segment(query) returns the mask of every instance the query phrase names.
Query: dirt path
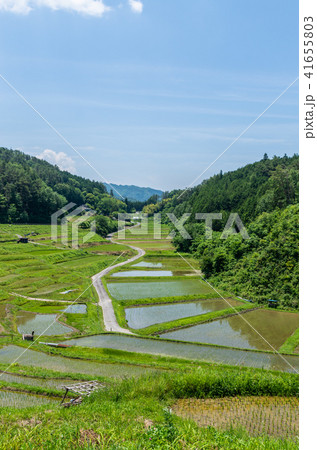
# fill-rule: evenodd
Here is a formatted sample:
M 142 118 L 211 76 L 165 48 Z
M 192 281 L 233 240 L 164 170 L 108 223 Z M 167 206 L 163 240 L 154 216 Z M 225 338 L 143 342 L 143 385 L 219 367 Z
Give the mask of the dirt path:
M 134 256 L 125 261 L 106 268 L 97 274 L 92 277 L 93 286 L 94 286 L 97 292 L 99 299 L 99 305 L 101 306 L 103 313 L 104 323 L 106 331 L 110 331 L 119 332 L 127 334 L 133 334 L 132 332 L 124 328 L 120 327 L 117 321 L 114 311 L 111 298 L 109 296 L 102 282 L 101 278 L 107 274 L 115 268 L 123 266 L 127 264 L 136 260 L 145 255 L 145 251 L 143 249 L 126 244 L 124 244 L 132 249 L 137 251 L 137 255 Z M 114 240 L 111 236 L 111 242 L 118 244 L 120 244 Z
M 136 251 L 137 251 L 137 255 L 134 256 L 125 261 L 119 263 L 108 267 L 104 269 L 100 272 L 92 276 L 92 283 L 96 290 L 99 298 L 99 304 L 102 308 L 104 323 L 106 331 L 110 331 L 119 332 L 127 334 L 134 334 L 127 329 L 120 327 L 115 316 L 112 301 L 103 285 L 101 278 L 107 274 L 115 268 L 123 266 L 140 258 L 145 255 L 145 251 L 143 249 L 126 244 L 123 244 Z M 11 294 L 20 297 L 30 300 L 36 301 L 49 302 L 56 302 L 71 303 L 71 301 L 46 299 L 34 298 L 12 292 Z M 113 239 L 111 233 L 111 242 L 117 244 L 121 244 Z
M 68 303 L 68 304 L 72 303 L 72 300 L 56 300 L 50 299 L 34 298 L 20 294 L 12 292 L 9 294 L 12 295 L 23 298 L 29 300 L 35 301 L 48 302 L 52 302 L 57 303 L 55 302 L 64 303 Z

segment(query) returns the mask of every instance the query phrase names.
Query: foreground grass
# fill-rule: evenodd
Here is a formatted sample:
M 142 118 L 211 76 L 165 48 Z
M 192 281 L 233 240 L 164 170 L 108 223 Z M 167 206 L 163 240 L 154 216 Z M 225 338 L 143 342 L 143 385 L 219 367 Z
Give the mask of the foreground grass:
M 62 409 L 55 404 L 21 410 L 10 408 L 0 410 L 1 417 L 0 428 L 0 448 L 21 449 L 78 448 L 141 449 L 153 448 L 158 449 L 192 449 L 196 448 L 241 449 L 294 449 L 298 447 L 295 442 L 266 437 L 251 437 L 243 430 L 220 431 L 213 428 L 200 428 L 193 422 L 175 416 L 169 413 L 169 409 L 178 398 L 215 398 L 242 395 L 257 395 L 293 397 L 298 395 L 298 379 L 296 375 L 259 371 L 217 368 L 215 367 L 208 370 L 200 369 L 171 374 L 167 373 L 144 376 L 138 379 L 123 380 L 114 384 L 85 400 L 82 405 L 67 409 Z
M 299 346 L 299 327 L 284 343 L 280 348 L 279 351 L 281 353 L 291 353 L 289 354 L 295 353 L 295 349 Z
M 104 330 L 102 312 L 96 304 L 98 300 L 97 294 L 91 283 L 91 276 L 116 262 L 124 261 L 135 252 L 126 246 L 113 244 L 98 235 L 94 235 L 88 243 L 82 244 L 83 237 L 87 231 L 79 229 L 79 248 L 75 249 L 70 246 L 71 240 L 68 241 L 68 245 L 62 243 L 60 239 L 62 230 L 58 225 L 59 242 L 51 241 L 51 225 L 0 225 L 0 333 L 9 333 L 17 331 L 15 316 L 18 310 L 23 310 L 49 314 L 65 308 L 66 303 L 58 305 L 58 300 L 73 302 L 82 302 L 87 304 L 88 311 L 86 315 L 65 314 L 61 317 L 62 321 L 78 330 L 81 334 L 102 332 Z M 29 301 L 14 294 L 42 299 L 53 300 L 57 303 L 34 301 Z M 18 235 L 29 234 L 29 244 L 17 244 Z

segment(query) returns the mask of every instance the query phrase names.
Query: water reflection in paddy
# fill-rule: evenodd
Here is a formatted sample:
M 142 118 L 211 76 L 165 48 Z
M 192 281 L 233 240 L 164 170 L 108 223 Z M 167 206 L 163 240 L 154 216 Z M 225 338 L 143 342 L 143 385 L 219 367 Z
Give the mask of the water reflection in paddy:
M 140 262 L 131 266 L 132 267 L 139 267 L 156 268 L 161 268 L 163 266 L 162 263 L 155 263 L 143 261 L 141 262 Z
M 143 367 L 125 364 L 96 363 L 94 362 L 58 356 L 51 356 L 45 353 L 32 350 L 25 351 L 25 348 L 12 345 L 9 345 L 0 349 L 0 361 L 4 364 L 11 364 L 13 360 L 18 360 L 19 365 L 39 367 L 59 372 L 84 374 L 96 376 L 102 376 L 119 378 L 129 376 L 139 376 L 145 373 L 156 371 L 157 369 Z
M 116 299 L 121 300 L 125 300 L 147 298 L 156 298 L 174 296 L 196 295 L 201 294 L 201 295 L 214 293 L 209 285 L 198 279 L 185 279 L 187 280 L 167 281 L 135 282 L 115 282 L 107 283 L 107 286 L 111 295 Z
M 238 365 L 293 372 L 298 370 L 298 356 L 283 356 L 283 358 L 276 354 L 265 353 L 215 347 L 204 345 L 176 342 L 167 341 L 159 339 L 145 339 L 118 335 L 110 334 L 108 335 L 100 335 L 68 340 L 64 342 L 71 345 L 95 348 L 107 348 L 140 353 L 145 353 L 182 358 L 207 361 L 232 365 Z
M 87 306 L 84 304 L 72 304 L 74 305 L 70 305 L 66 308 L 61 311 L 68 313 L 69 314 L 86 314 L 87 312 Z
M 298 314 L 271 310 L 256 310 L 241 315 L 237 315 L 204 324 L 198 325 L 164 334 L 164 338 L 167 338 L 191 342 L 198 342 L 242 348 L 263 350 L 267 350 L 278 349 L 285 341 L 298 327 Z
M 161 268 L 168 270 L 186 271 L 190 270 L 195 271 L 197 268 L 199 271 L 199 266 L 197 260 L 193 260 L 192 258 L 189 258 L 185 261 L 180 257 L 176 255 L 171 256 L 149 257 L 148 259 L 144 260 L 139 263 L 130 267 L 150 268 L 154 269 Z
M 149 326 L 158 323 L 163 323 L 169 321 L 176 320 L 181 318 L 193 316 L 224 309 L 243 304 L 235 300 L 213 299 L 209 300 L 203 300 L 186 303 L 181 303 L 143 307 L 127 308 L 125 311 L 128 324 L 131 328 L 137 329 Z
M 132 271 L 128 271 L 118 272 L 111 275 L 113 277 L 164 277 L 171 276 L 173 275 L 172 271 L 156 270 L 151 271 L 135 270 L 130 270 Z
M 57 315 L 53 314 L 37 314 L 32 312 L 26 311 L 19 311 L 17 318 L 17 327 L 20 334 L 31 333 L 34 329 L 35 335 L 46 335 L 50 336 L 55 335 L 60 335 L 73 332 L 71 328 L 63 324 L 56 321 Z
M 16 374 L 6 373 L 0 372 L 0 380 L 12 383 L 16 383 L 23 384 L 30 386 L 39 386 L 44 388 L 53 389 L 58 389 L 62 390 L 62 386 L 65 385 L 75 383 L 75 380 L 65 379 L 56 379 L 31 377 L 15 375 Z

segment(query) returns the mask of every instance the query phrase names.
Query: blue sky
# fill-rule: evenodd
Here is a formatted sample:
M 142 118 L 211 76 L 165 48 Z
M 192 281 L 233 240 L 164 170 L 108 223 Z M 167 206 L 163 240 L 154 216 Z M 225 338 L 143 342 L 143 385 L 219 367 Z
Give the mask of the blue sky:
M 106 0 L 102 2 L 94 0 L 0 0 L 0 73 L 109 181 L 120 184 L 134 184 L 168 190 L 187 186 L 298 76 L 298 2 L 294 0 L 237 1 L 191 0 Z M 4 82 L 0 79 L 0 145 L 42 157 L 80 175 L 95 179 L 102 179 L 36 115 Z M 270 156 L 296 153 L 298 149 L 298 81 L 203 175 L 197 183 L 221 170 L 228 171 L 260 159 L 266 151 Z

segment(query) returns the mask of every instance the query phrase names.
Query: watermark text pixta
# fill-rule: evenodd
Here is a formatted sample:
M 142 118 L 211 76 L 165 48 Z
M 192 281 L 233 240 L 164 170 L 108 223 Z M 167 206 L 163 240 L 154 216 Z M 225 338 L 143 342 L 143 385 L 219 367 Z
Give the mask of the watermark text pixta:
M 118 239 L 126 239 L 126 230 L 129 229 L 129 235 L 133 234 L 137 235 L 149 233 L 149 218 L 148 214 L 118 213 Z M 221 235 L 221 239 L 225 239 L 234 234 L 240 234 L 244 240 L 250 238 L 244 225 L 241 219 L 237 213 L 231 213 L 228 218 Z M 170 223 L 174 225 L 174 228 L 167 237 L 167 239 L 173 238 L 177 230 L 184 239 L 192 239 L 192 237 L 184 226 L 192 214 L 186 213 L 178 218 L 172 213 L 166 213 Z M 213 224 L 218 220 L 222 220 L 222 213 L 196 213 L 194 218 L 198 221 L 205 221 L 205 235 L 206 239 L 212 239 Z M 153 239 L 162 239 L 162 226 L 161 213 L 156 213 L 153 218 Z
M 51 215 L 51 240 L 57 242 L 60 237 L 61 244 L 77 249 L 79 248 L 79 240 L 78 231 L 82 224 L 96 214 L 95 211 L 83 205 L 75 208 L 76 204 L 74 203 L 70 203 L 68 204 Z M 95 235 L 96 225 L 95 220 L 89 222 L 89 230 L 82 238 L 82 243 L 85 243 Z M 60 235 L 58 235 L 58 222 L 61 222 Z

